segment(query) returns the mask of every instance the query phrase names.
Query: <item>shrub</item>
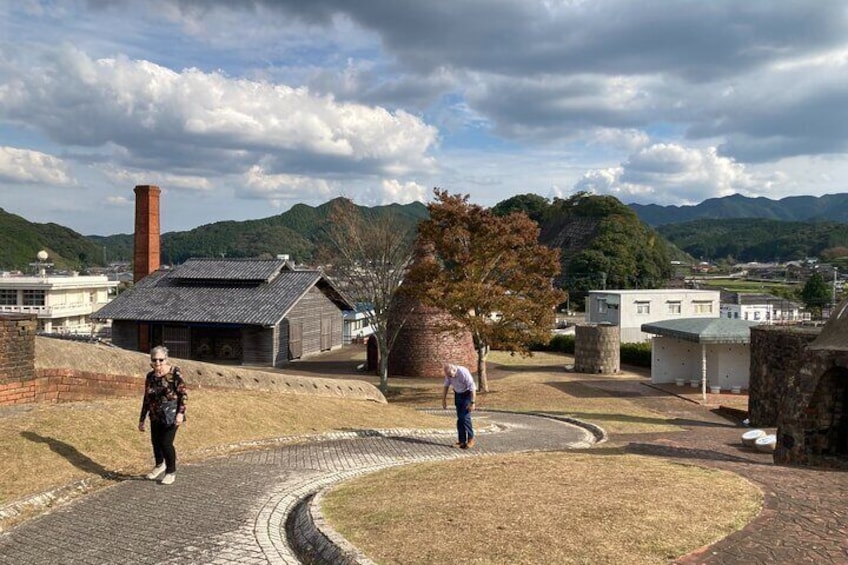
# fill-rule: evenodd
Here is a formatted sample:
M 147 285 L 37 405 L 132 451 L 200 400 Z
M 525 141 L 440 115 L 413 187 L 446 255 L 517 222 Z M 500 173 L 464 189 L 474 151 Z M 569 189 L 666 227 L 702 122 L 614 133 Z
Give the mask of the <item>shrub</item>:
M 640 343 L 623 343 L 620 347 L 620 363 L 643 367 L 650 368 L 652 356 L 651 354 L 652 350 L 650 341 Z

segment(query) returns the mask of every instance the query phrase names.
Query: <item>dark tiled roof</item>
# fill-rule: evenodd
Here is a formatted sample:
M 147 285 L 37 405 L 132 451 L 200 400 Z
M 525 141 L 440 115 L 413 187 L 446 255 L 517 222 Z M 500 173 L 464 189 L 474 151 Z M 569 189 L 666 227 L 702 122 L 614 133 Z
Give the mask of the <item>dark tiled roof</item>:
M 285 265 L 287 261 L 278 259 L 270 260 L 244 259 L 190 259 L 175 268 L 169 276 L 185 280 L 212 281 L 244 281 L 269 282 Z
M 282 269 L 266 283 L 246 284 L 251 279 L 239 274 L 229 277 L 223 276 L 238 264 L 248 273 L 255 275 L 266 272 L 268 261 L 227 261 L 201 261 L 204 265 L 191 264 L 188 271 L 193 277 L 185 278 L 181 267 L 169 271 L 161 270 L 149 275 L 99 310 L 94 317 L 99 319 L 132 320 L 155 322 L 223 323 L 271 326 L 277 324 L 299 300 L 315 285 L 343 309 L 353 308 L 318 271 Z M 222 270 L 216 274 L 211 267 L 216 263 Z

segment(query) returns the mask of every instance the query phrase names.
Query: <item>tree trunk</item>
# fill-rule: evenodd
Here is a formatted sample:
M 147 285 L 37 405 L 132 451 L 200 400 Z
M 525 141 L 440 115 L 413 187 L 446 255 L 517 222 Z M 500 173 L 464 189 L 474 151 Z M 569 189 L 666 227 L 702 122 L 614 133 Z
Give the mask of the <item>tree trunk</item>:
M 478 385 L 479 392 L 489 392 L 486 367 L 487 347 L 482 347 L 477 349 L 477 363 Z
M 379 388 L 385 397 L 388 392 L 388 352 L 387 354 L 388 347 L 378 339 L 378 372 L 380 380 Z

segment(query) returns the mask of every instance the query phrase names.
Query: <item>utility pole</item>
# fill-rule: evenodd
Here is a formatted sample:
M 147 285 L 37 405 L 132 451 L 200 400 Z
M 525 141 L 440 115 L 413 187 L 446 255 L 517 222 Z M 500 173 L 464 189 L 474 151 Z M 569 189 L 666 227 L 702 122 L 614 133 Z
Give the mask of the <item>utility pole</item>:
M 835 310 L 836 303 L 837 285 L 837 280 L 838 268 L 834 265 L 833 272 L 832 297 L 831 311 Z

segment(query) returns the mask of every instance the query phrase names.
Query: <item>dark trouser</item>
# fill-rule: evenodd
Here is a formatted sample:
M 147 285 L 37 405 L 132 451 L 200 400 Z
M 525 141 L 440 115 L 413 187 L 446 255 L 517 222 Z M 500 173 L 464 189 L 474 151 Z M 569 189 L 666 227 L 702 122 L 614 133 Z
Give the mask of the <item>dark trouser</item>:
M 457 416 L 457 421 L 458 441 L 464 445 L 467 441 L 474 437 L 470 409 L 472 397 L 472 392 L 468 391 L 463 393 L 454 393 L 455 404 Z
M 151 438 L 156 466 L 164 462 L 166 465 L 166 473 L 174 473 L 176 470 L 176 452 L 174 446 L 174 441 L 178 426 L 166 426 L 158 422 L 151 420 L 150 425 Z

